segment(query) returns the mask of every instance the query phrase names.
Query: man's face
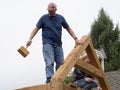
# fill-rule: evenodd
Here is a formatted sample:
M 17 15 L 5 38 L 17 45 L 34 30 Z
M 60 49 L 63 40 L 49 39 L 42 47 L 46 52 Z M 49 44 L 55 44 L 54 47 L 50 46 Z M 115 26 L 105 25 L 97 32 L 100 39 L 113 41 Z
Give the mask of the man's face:
M 56 5 L 54 3 L 50 3 L 48 6 L 48 10 L 47 8 L 49 14 L 52 15 L 54 15 L 56 11 Z

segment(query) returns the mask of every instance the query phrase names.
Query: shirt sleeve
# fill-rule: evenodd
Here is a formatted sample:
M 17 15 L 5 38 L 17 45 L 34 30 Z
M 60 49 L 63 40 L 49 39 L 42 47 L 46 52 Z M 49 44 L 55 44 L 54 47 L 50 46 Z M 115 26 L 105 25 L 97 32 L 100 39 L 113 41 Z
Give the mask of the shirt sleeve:
M 67 22 L 63 16 L 62 19 L 63 22 L 62 23 L 63 28 L 67 29 L 68 27 L 69 29 L 69 26 Z
M 41 17 L 38 21 L 36 25 L 36 27 L 40 29 L 41 27 L 42 29 L 43 23 L 43 17 Z

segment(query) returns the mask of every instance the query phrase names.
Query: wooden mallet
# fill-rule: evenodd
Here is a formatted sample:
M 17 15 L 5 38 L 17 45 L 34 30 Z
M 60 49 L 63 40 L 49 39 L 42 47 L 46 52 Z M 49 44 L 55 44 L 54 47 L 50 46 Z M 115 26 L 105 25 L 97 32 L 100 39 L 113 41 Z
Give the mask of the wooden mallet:
M 27 47 L 21 46 L 17 51 L 24 57 L 26 57 L 29 53 L 30 52 L 26 49 L 29 47 L 25 46 Z

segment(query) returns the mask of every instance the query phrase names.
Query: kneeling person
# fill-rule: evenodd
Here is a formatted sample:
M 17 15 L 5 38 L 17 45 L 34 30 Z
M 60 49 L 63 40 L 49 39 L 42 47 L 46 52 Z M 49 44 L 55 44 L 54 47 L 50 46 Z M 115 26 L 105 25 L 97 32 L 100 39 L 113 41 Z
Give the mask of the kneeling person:
M 93 88 L 97 88 L 97 90 L 102 90 L 98 83 L 97 82 L 95 78 L 90 75 L 89 75 L 84 72 L 80 70 L 75 68 L 73 74 L 73 83 L 78 87 L 80 87 L 84 89 L 85 90 L 91 90 Z M 87 59 L 86 57 L 85 62 L 90 63 L 90 59 L 88 57 Z

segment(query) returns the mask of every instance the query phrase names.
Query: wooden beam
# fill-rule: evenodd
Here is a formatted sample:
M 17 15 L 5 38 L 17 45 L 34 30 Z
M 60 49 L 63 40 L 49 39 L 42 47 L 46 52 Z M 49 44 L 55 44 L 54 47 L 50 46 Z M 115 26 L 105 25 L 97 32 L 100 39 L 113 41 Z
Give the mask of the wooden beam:
M 92 65 L 99 69 L 99 70 L 103 76 L 102 78 L 98 77 L 95 77 L 98 79 L 100 86 L 101 84 L 102 90 L 110 90 L 110 86 L 106 77 L 104 73 L 104 71 L 103 71 L 98 58 L 97 56 L 93 45 L 91 41 L 86 49 L 87 54 L 89 58 Z
M 79 59 L 75 65 L 75 67 L 87 73 L 88 74 L 92 75 L 93 76 L 102 78 L 103 77 L 103 73 L 97 68 L 92 65 L 87 63 L 84 61 Z
M 51 83 L 47 84 L 39 85 L 28 87 L 23 88 L 19 89 L 15 89 L 18 90 L 82 90 L 79 88 L 70 86 L 66 84 L 58 82 L 57 81 L 53 87 Z
M 99 69 L 100 67 L 101 69 L 101 66 L 99 62 L 99 60 L 96 53 L 94 48 L 92 42 L 90 42 L 86 49 L 87 54 L 90 60 L 90 63 L 94 66 Z
M 52 90 L 82 90 L 82 89 L 75 87 L 70 86 L 66 84 L 64 84 L 60 82 L 56 82 L 53 87 L 52 85 L 51 88 L 52 86 Z
M 51 90 L 50 84 L 42 84 L 44 85 L 39 85 L 27 87 L 18 89 L 15 90 Z

